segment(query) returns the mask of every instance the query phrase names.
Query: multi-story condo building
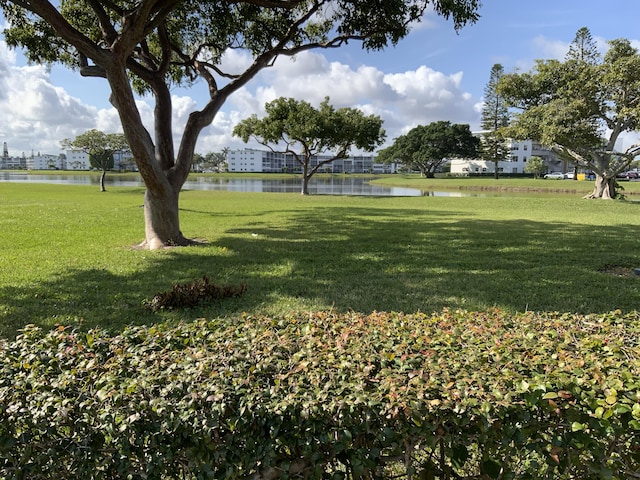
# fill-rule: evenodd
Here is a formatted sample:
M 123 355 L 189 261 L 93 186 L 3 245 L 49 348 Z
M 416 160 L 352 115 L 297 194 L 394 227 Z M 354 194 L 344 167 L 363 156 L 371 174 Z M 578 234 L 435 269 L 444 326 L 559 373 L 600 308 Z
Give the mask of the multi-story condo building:
M 531 140 L 511 141 L 511 152 L 509 157 L 498 162 L 498 173 L 525 173 L 526 163 L 531 156 L 537 156 L 542 158 L 547 167 L 548 171 L 565 171 L 567 167 L 565 162 L 559 159 L 554 152 L 538 143 Z M 494 173 L 495 166 L 494 162 L 478 159 L 451 159 L 451 174 L 469 175 L 487 173 Z
M 36 155 L 32 155 L 26 158 L 26 169 L 31 170 L 57 170 L 68 169 L 65 165 L 65 159 L 64 155 L 41 154 L 39 153 Z
M 66 150 L 64 170 L 90 170 L 89 154 L 81 150 L 72 149 L 72 150 Z
M 81 150 L 72 149 L 68 150 L 64 153 L 56 155 L 50 154 L 32 153 L 28 157 L 23 154 L 21 157 L 10 157 L 8 151 L 7 143 L 4 142 L 3 154 L 0 158 L 0 169 L 57 170 L 91 170 L 88 153 Z M 136 171 L 137 169 L 132 153 L 129 150 L 124 152 L 118 152 L 114 154 L 114 169 Z
M 228 172 L 294 173 L 300 173 L 302 169 L 292 154 L 288 154 L 264 150 L 246 148 L 241 150 L 229 150 L 227 154 Z M 352 156 L 348 158 L 335 160 L 321 167 L 319 172 L 328 173 L 395 173 L 398 168 L 397 164 L 375 163 L 375 156 L 367 155 L 365 156 Z M 330 155 L 320 155 L 311 157 L 310 167 L 314 168 L 320 162 L 332 158 Z

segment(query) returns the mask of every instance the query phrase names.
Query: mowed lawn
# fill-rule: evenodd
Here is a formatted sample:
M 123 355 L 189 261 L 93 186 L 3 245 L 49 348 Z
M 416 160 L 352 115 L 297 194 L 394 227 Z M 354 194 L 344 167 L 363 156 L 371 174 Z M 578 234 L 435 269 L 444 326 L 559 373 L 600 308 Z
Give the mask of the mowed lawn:
M 0 183 L 0 235 L 0 335 L 10 337 L 28 323 L 50 328 L 58 324 L 79 326 L 84 329 L 100 326 L 117 331 L 126 325 L 250 314 L 282 315 L 292 311 L 331 310 L 428 312 L 449 309 L 485 310 L 492 307 L 520 313 L 525 310 L 588 313 L 636 310 L 640 304 L 640 276 L 633 275 L 633 267 L 640 267 L 640 203 L 633 201 L 587 201 L 578 194 L 522 194 L 514 196 L 442 197 L 361 197 L 198 191 L 184 191 L 181 197 L 181 221 L 184 234 L 208 242 L 203 246 L 151 252 L 132 248 L 143 239 L 143 190 L 138 188 L 112 188 L 101 194 L 95 186 L 70 186 Z M 143 306 L 154 294 L 206 275 L 218 285 L 246 283 L 248 292 L 242 297 L 213 302 L 190 309 L 152 313 Z

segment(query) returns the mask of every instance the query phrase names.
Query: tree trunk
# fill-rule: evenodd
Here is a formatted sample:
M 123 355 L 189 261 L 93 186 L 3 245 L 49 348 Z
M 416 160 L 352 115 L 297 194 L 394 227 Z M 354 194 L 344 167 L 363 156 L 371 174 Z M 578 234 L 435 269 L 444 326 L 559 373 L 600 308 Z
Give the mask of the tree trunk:
M 311 175 L 309 175 L 309 163 L 307 159 L 305 162 L 302 162 L 302 182 L 301 195 L 309 195 L 308 184 L 311 177 Z
M 101 174 L 100 181 L 100 191 L 102 192 L 106 192 L 105 185 L 106 170 L 103 170 Z
M 611 199 L 616 198 L 617 195 L 616 190 L 617 182 L 615 177 L 604 177 L 598 174 L 597 173 L 594 189 L 591 193 L 585 196 L 584 198 L 593 199 Z
M 302 185 L 301 191 L 301 195 L 309 195 L 309 191 L 308 186 L 310 178 L 310 177 L 305 174 L 303 174 Z
M 167 246 L 183 246 L 197 243 L 185 238 L 180 230 L 179 219 L 179 212 L 178 203 L 180 188 L 169 188 L 164 195 L 159 195 L 149 189 L 146 189 L 144 203 L 145 233 L 145 241 L 139 246 L 152 250 L 166 247 Z

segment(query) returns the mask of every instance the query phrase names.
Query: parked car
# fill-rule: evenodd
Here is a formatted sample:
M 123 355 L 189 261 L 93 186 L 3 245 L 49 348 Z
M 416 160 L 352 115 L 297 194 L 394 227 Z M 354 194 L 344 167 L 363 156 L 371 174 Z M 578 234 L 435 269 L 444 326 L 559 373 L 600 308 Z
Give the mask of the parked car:
M 568 172 L 564 174 L 564 178 L 567 179 L 574 179 L 574 172 L 572 171 L 573 172 Z
M 630 178 L 628 175 L 629 172 L 621 172 L 616 175 L 616 179 L 622 181 L 630 180 Z
M 625 172 L 628 179 L 636 179 L 640 178 L 640 174 L 636 171 L 627 171 L 629 172 Z
M 560 172 L 551 172 L 544 175 L 544 179 L 564 179 L 566 178 L 564 173 Z

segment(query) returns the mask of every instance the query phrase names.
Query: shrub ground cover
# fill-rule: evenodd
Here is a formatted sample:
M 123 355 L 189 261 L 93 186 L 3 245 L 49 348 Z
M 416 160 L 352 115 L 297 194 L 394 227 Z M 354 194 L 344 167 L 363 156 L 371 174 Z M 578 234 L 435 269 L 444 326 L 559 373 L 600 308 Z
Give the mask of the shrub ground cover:
M 114 337 L 101 330 L 82 332 L 59 328 L 46 334 L 30 327 L 13 342 L 0 342 L 0 478 L 33 479 L 85 478 L 100 479 L 312 478 L 565 479 L 635 479 L 640 468 L 640 316 L 616 312 L 602 315 L 514 314 L 494 310 L 482 313 L 447 311 L 432 315 L 318 313 L 277 317 L 251 316 L 148 327 L 130 327 Z
M 481 311 L 494 306 L 509 312 L 550 311 L 601 313 L 617 309 L 632 311 L 640 305 L 640 278 L 627 274 L 640 265 L 639 202 L 589 202 L 573 196 L 433 197 L 382 198 L 281 194 L 191 191 L 182 193 L 182 227 L 186 235 L 205 239 L 208 243 L 202 247 L 167 250 L 153 253 L 131 248 L 143 237 L 142 189 L 120 188 L 101 193 L 93 187 L 0 183 L 2 247 L 0 251 L 0 334 L 10 337 L 27 323 L 49 328 L 59 323 L 120 330 L 126 325 L 230 316 L 246 312 L 277 316 L 288 312 L 326 310 L 432 312 L 447 307 Z M 243 298 L 214 301 L 188 310 L 153 313 L 142 304 L 177 283 L 186 283 L 205 276 L 220 285 L 247 285 Z

